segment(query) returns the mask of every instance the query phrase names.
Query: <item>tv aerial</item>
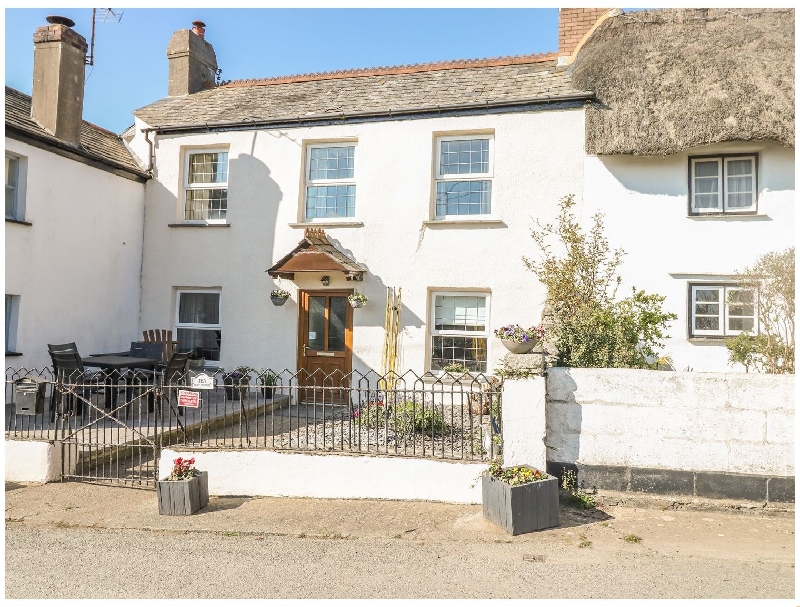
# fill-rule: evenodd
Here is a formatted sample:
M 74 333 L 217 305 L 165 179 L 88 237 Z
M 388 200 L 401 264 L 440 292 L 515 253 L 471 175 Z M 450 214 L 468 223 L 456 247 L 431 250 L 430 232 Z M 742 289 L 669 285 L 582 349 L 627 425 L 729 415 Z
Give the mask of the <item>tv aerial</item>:
M 99 22 L 103 23 L 112 22 L 118 23 L 121 21 L 124 11 L 119 9 L 105 8 L 93 8 L 91 22 L 92 22 L 91 33 L 90 51 L 86 59 L 86 64 L 93 66 L 94 58 L 95 25 Z

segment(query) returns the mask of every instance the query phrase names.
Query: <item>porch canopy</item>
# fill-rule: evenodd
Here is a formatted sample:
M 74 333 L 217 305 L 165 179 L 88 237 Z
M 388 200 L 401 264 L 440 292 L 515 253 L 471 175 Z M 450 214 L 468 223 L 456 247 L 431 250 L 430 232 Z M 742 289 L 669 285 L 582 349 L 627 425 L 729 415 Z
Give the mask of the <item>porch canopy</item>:
M 271 277 L 293 280 L 296 272 L 343 272 L 347 281 L 362 281 L 365 270 L 352 259 L 334 247 L 327 238 L 324 229 L 318 228 L 306 228 L 303 240 L 288 254 L 267 270 Z

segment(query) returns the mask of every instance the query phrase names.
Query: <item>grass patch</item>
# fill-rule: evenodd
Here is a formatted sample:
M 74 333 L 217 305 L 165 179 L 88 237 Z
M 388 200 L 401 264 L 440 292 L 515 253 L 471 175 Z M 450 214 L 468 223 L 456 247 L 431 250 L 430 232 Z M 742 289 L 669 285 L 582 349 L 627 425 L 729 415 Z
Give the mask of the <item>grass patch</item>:
M 642 542 L 642 538 L 636 535 L 632 534 L 627 535 L 622 538 L 625 542 L 638 544 Z
M 587 540 L 583 540 L 579 545 L 580 548 L 586 548 L 591 546 L 592 544 L 592 542 Z

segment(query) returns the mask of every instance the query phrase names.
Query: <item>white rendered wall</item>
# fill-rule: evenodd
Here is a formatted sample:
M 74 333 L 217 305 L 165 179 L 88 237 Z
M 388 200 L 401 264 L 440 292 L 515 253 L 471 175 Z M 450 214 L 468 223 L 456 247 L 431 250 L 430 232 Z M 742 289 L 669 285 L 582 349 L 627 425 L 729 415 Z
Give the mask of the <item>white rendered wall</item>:
M 545 444 L 546 428 L 545 377 L 538 376 L 527 379 L 515 380 L 507 380 L 503 382 L 502 406 L 503 466 L 528 465 L 545 470 L 547 458 Z
M 642 157 L 622 156 L 586 157 L 584 203 L 581 211 L 583 224 L 588 225 L 593 214 L 599 210 L 605 213 L 606 234 L 612 248 L 621 247 L 627 252 L 619 271 L 624 281 L 618 293 L 627 297 L 632 286 L 666 296 L 663 309 L 676 313 L 679 318 L 672 323 L 663 352 L 673 355 L 675 370 L 714 371 L 745 371 L 742 365 L 728 365 L 728 353 L 723 340 L 688 339 L 688 282 L 693 281 L 713 281 L 714 277 L 729 275 L 750 265 L 763 253 L 783 250 L 795 243 L 794 150 L 766 142 L 748 142 L 704 147 L 665 157 Z M 697 218 L 688 216 L 688 156 L 718 153 L 758 153 L 758 208 L 756 217 Z
M 168 477 L 176 457 L 195 458 L 195 467 L 199 470 L 208 471 L 209 493 L 213 495 L 253 495 L 320 498 L 422 500 L 458 503 L 481 503 L 480 476 L 487 467 L 481 463 L 458 463 L 394 457 L 354 456 L 347 455 L 284 453 L 262 450 L 236 451 L 175 451 L 166 449 L 161 452 L 159 463 L 159 479 Z
M 174 327 L 175 317 L 174 287 L 221 287 L 222 367 L 245 365 L 296 368 L 298 304 L 297 288 L 319 289 L 321 274 L 297 275 L 297 282 L 282 281 L 293 297 L 282 308 L 271 305 L 268 294 L 275 284 L 265 270 L 293 249 L 303 237 L 303 227 L 294 227 L 302 200 L 302 151 L 305 140 L 356 139 L 356 217 L 363 227 L 326 227 L 329 238 L 368 270 L 363 283 L 346 282 L 341 274 L 331 273 L 330 289 L 357 288 L 370 298 L 368 306 L 354 312 L 353 369 L 380 368 L 387 287 L 403 287 L 403 303 L 399 369 L 428 370 L 429 287 L 491 290 L 490 330 L 509 323 L 538 324 L 545 292 L 521 258 L 537 254 L 530 233 L 534 218 L 554 220 L 558 198 L 572 192 L 580 199 L 583 176 L 583 110 L 546 110 L 524 113 L 395 121 L 307 128 L 198 134 L 182 136 L 160 135 L 155 138 L 156 176 L 147 185 L 142 286 L 142 327 Z M 492 184 L 492 208 L 502 223 L 428 227 L 433 193 L 434 133 L 494 130 L 494 176 Z M 187 146 L 213 146 L 229 145 L 228 228 L 168 228 L 181 217 L 182 150 Z M 489 341 L 489 373 L 496 367 L 506 350 L 492 335 Z M 140 134 L 133 148 L 143 148 Z
M 43 483 L 60 479 L 61 469 L 61 446 L 48 441 L 12 440 L 5 439 L 5 481 L 38 482 Z
M 5 223 L 5 293 L 20 296 L 16 348 L 23 356 L 6 359 L 6 365 L 28 368 L 50 366 L 47 343 L 76 342 L 82 355 L 125 349 L 139 336 L 139 284 L 141 265 L 144 185 L 6 137 L 6 150 L 27 158 L 26 208 L 24 219 L 32 225 Z
M 550 368 L 547 377 L 547 430 L 548 460 L 558 462 L 696 471 L 708 471 L 787 476 L 794 476 L 794 376 L 728 373 L 690 373 L 641 370 Z

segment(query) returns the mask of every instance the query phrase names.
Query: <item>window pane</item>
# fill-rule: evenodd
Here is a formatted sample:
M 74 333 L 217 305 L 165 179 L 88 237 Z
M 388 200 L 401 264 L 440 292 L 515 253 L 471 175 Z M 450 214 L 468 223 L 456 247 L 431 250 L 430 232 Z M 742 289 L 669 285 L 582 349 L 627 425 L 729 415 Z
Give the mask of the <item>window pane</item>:
M 738 316 L 747 316 L 751 317 L 755 315 L 754 295 L 754 291 L 746 290 L 733 289 L 728 292 L 728 307 L 729 315 Z
M 700 178 L 695 180 L 695 193 L 699 194 L 718 193 L 718 186 L 719 182 L 718 179 Z
M 219 325 L 219 293 L 180 293 L 179 310 L 178 323 L 206 324 Z
M 16 190 L 14 187 L 6 186 L 5 193 L 5 218 L 16 219 Z
M 487 339 L 482 337 L 433 336 L 431 370 L 443 370 L 445 366 L 455 363 L 459 363 L 465 366 L 469 371 L 485 373 L 487 368 Z
M 436 215 L 440 217 L 450 215 L 477 215 L 490 213 L 491 181 L 455 181 L 437 182 Z
M 5 168 L 6 172 L 6 185 L 5 192 L 6 218 L 16 219 L 16 203 L 18 175 L 18 159 L 6 156 Z
M 227 189 L 199 189 L 197 190 L 186 190 L 185 220 L 204 220 L 225 219 L 227 208 Z
M 719 208 L 719 200 L 717 194 L 697 194 L 694 199 L 694 207 L 699 209 L 708 208 Z
M 727 204 L 728 208 L 748 208 L 752 206 L 752 200 L 753 198 L 751 193 L 729 193 L 727 197 Z
M 306 218 L 355 217 L 355 185 L 343 185 L 341 186 L 311 186 L 307 187 Z
M 329 324 L 328 351 L 344 351 L 345 347 L 345 339 L 346 317 L 348 304 L 346 297 L 330 297 Z
M 716 288 L 704 289 L 699 288 L 695 290 L 695 301 L 700 302 L 720 302 L 720 289 Z
M 719 304 L 695 304 L 695 314 L 712 315 L 719 315 Z
M 719 330 L 719 317 L 711 317 L 695 316 L 695 329 L 707 331 L 711 330 L 715 331 Z
M 744 159 L 742 160 L 728 160 L 726 166 L 727 176 L 752 175 L 753 171 L 752 163 L 753 164 L 752 159 Z
M 699 161 L 694 163 L 695 177 L 718 177 L 719 173 L 719 165 L 718 161 L 714 160 L 712 161 Z
M 486 296 L 440 296 L 435 297 L 435 318 L 434 325 L 436 330 L 481 331 L 485 331 L 486 303 Z
M 308 326 L 308 339 L 307 344 L 310 349 L 325 351 L 326 296 L 316 296 L 314 297 L 309 297 Z
M 333 147 L 311 148 L 310 153 L 309 179 L 313 180 L 320 179 L 352 179 L 354 176 L 354 146 L 346 147 Z
M 228 152 L 222 152 L 220 153 L 206 153 L 190 154 L 189 161 L 189 183 L 194 184 L 217 183 L 227 183 Z
M 177 328 L 176 333 L 178 342 L 177 347 L 179 352 L 190 352 L 190 358 L 194 359 L 201 358 L 211 361 L 220 361 L 220 356 L 221 334 L 221 330 L 193 329 Z
M 489 169 L 488 155 L 489 139 L 470 139 L 464 140 L 441 141 L 440 146 L 440 162 L 439 173 L 442 175 L 457 174 L 488 173 Z
M 754 318 L 729 318 L 728 323 L 728 330 L 733 331 L 747 331 L 752 332 L 754 325 Z

